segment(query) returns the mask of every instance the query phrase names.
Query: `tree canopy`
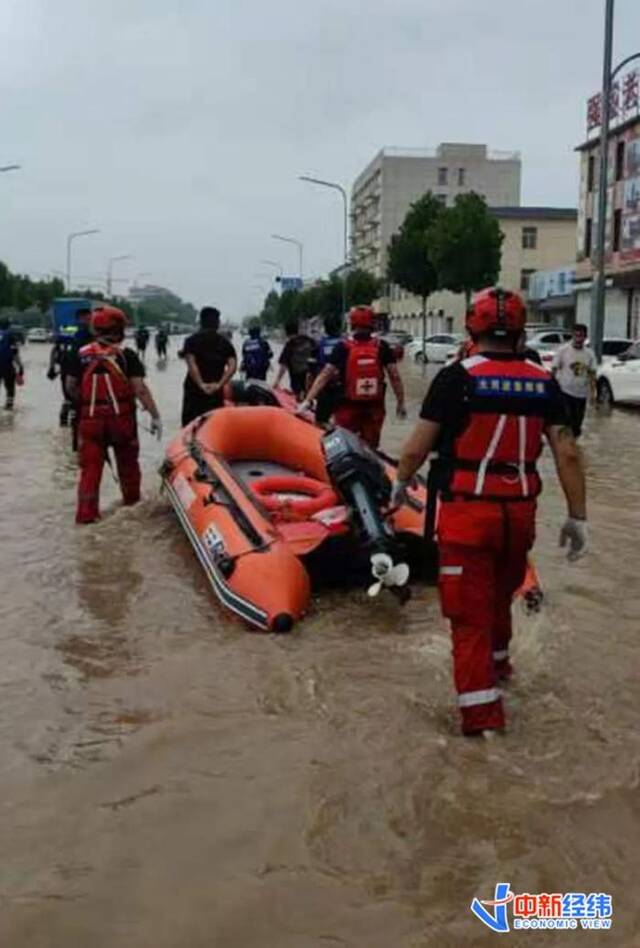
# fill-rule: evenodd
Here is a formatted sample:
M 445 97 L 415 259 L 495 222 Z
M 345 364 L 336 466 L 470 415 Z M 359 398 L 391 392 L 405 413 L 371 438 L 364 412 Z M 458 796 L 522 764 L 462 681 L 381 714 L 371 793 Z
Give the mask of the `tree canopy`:
M 289 290 L 279 295 L 274 291 L 270 292 L 265 299 L 260 317 L 261 324 L 269 328 L 283 326 L 292 319 L 303 320 L 319 317 L 323 319 L 330 316 L 340 316 L 342 311 L 342 278 L 334 274 L 329 279 L 321 280 L 301 291 Z M 370 303 L 380 295 L 380 281 L 368 272 L 360 269 L 353 269 L 346 276 L 346 299 L 347 307 L 359 304 L 365 305 Z
M 501 247 L 505 236 L 501 233 L 498 220 L 489 213 L 486 202 L 480 195 L 472 192 L 457 196 L 453 206 L 445 210 L 430 228 L 427 236 L 430 258 L 437 273 L 440 287 L 458 293 L 464 293 L 468 307 L 472 291 L 495 284 L 499 276 L 501 264 Z
M 56 277 L 50 280 L 32 280 L 29 276 L 18 274 L 13 274 L 4 263 L 0 261 L 0 308 L 11 308 L 17 311 L 23 311 L 34 308 L 39 309 L 41 313 L 45 313 L 53 299 L 64 294 L 64 283 Z
M 431 235 L 438 226 L 444 211 L 442 204 L 429 192 L 428 192 L 412 204 L 398 232 L 394 234 L 389 245 L 387 275 L 389 280 L 406 290 L 422 298 L 424 308 L 428 297 L 440 287 L 439 274 L 431 259 L 430 244 Z

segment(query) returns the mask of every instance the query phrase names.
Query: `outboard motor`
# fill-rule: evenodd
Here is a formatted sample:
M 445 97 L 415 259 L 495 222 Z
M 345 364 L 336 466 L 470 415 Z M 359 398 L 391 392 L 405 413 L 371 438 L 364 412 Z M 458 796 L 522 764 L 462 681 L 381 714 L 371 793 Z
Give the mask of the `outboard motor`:
M 370 555 L 372 573 L 375 581 L 368 591 L 371 596 L 376 596 L 384 587 L 388 588 L 404 602 L 410 597 L 410 591 L 406 586 L 409 576 L 409 567 L 404 563 L 396 563 L 397 547 L 394 534 L 381 514 L 379 509 L 389 504 L 391 493 L 391 483 L 379 458 L 356 434 L 338 426 L 323 436 L 322 442 L 328 474 L 333 485 L 353 512 L 362 543 Z

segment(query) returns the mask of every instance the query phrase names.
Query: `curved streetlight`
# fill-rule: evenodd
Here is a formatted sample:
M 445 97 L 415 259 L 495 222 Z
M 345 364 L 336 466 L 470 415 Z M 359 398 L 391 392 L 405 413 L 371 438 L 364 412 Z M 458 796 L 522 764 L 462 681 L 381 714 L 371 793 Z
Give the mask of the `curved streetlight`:
M 593 348 L 598 363 L 602 362 L 602 356 L 605 321 L 606 291 L 606 254 L 605 250 L 606 228 L 608 169 L 612 85 L 617 75 L 630 63 L 640 58 L 640 53 L 635 53 L 627 57 L 612 70 L 614 15 L 614 0 L 606 0 L 602 98 L 601 107 L 602 111 L 600 137 L 600 174 L 598 188 L 598 221 L 591 305 L 591 323 L 593 331 Z
M 259 261 L 262 264 L 271 266 L 276 268 L 279 272 L 279 277 L 282 278 L 284 271 L 282 264 L 278 262 L 264 259 Z
M 348 241 L 348 198 L 347 193 L 344 187 L 338 183 L 332 182 L 305 175 L 301 175 L 299 180 L 334 190 L 338 191 L 341 195 L 343 200 L 344 214 L 344 251 L 343 255 L 344 267 L 344 273 L 342 281 L 342 301 L 343 317 L 346 312 L 346 285 L 347 271 L 349 262 Z
M 13 171 L 21 169 L 21 165 L 17 164 L 8 164 L 10 165 L 0 166 L 0 173 Z
M 67 291 L 71 293 L 71 254 L 73 241 L 77 238 L 100 233 L 99 229 L 95 228 L 70 233 L 67 238 L 67 262 L 66 273 Z
M 117 262 L 132 259 L 132 254 L 121 254 L 109 258 L 107 267 L 106 288 L 107 297 L 111 297 L 113 278 L 113 265 Z
M 303 278 L 303 243 L 298 239 L 288 236 L 284 236 L 277 234 L 273 234 L 270 236 L 274 239 L 297 246 L 299 258 L 299 275 L 301 282 Z

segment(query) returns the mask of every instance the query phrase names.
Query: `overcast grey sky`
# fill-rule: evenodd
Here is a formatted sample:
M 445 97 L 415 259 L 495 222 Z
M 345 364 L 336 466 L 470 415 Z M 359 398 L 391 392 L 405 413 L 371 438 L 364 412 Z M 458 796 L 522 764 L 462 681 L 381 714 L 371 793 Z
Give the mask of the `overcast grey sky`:
M 102 234 L 76 242 L 74 270 L 81 276 L 105 273 L 108 256 L 129 253 L 135 258 L 120 265 L 119 273 L 172 287 L 196 304 L 218 303 L 231 318 L 242 317 L 257 301 L 261 257 L 280 260 L 295 273 L 296 249 L 270 240 L 272 231 L 295 235 L 305 241 L 305 275 L 322 274 L 340 262 L 342 225 L 339 196 L 297 182 L 297 174 L 308 173 L 350 184 L 381 146 L 425 147 L 444 141 L 487 142 L 492 148 L 522 151 L 524 204 L 576 205 L 578 164 L 572 149 L 584 136 L 585 98 L 600 86 L 604 0 L 256 0 L 3 0 L 0 5 L 2 109 L 0 164 L 21 161 L 22 172 L 0 175 L 0 257 L 12 268 L 36 275 L 64 269 L 66 233 L 87 226 L 99 227 Z M 616 59 L 640 46 L 639 0 L 617 0 Z

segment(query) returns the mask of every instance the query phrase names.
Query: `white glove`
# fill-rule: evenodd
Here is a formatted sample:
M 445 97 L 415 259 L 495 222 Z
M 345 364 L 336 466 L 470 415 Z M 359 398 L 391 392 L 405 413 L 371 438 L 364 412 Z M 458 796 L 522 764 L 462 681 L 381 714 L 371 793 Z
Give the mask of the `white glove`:
M 563 548 L 568 544 L 567 558 L 570 562 L 575 562 L 587 553 L 588 547 L 588 529 L 586 520 L 568 517 L 561 530 L 559 539 L 560 547 Z
M 401 506 L 406 503 L 408 495 L 408 489 L 411 485 L 411 481 L 406 481 L 398 479 L 393 483 L 390 504 L 393 508 Z
M 163 427 L 160 417 L 151 419 L 150 428 L 151 434 L 156 436 L 157 440 L 160 441 L 162 437 Z
M 298 415 L 304 414 L 310 410 L 310 403 L 308 400 L 304 400 L 298 404 L 295 411 L 295 414 Z

